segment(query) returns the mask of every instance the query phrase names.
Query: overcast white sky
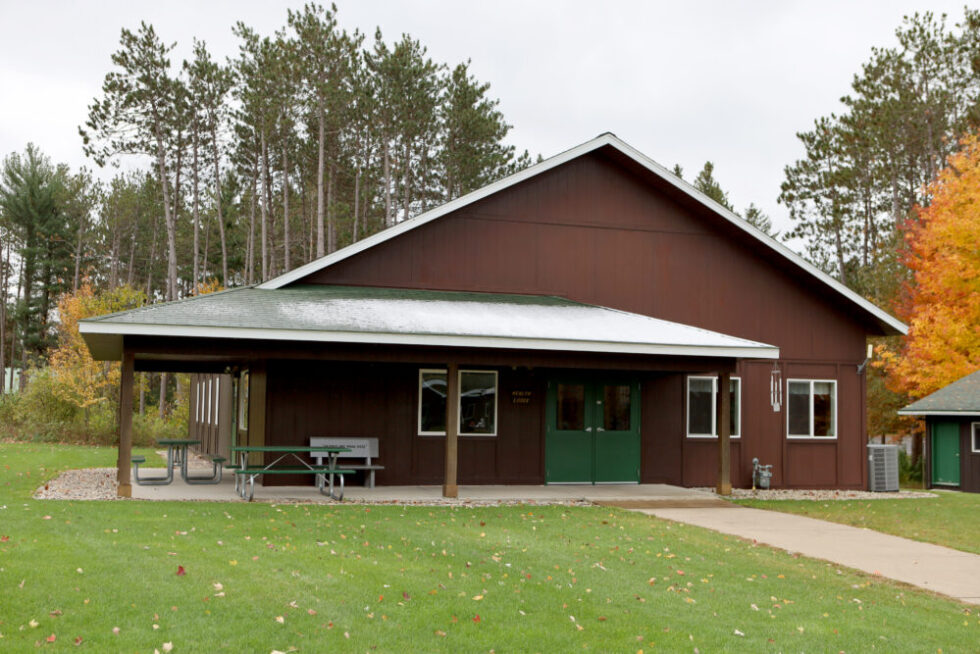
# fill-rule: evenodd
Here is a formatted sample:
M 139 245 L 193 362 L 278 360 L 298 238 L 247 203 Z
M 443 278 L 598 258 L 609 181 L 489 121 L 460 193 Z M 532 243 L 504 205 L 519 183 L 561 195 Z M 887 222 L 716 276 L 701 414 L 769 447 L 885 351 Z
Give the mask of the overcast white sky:
M 379 26 L 389 41 L 407 32 L 427 46 L 432 59 L 452 65 L 469 58 L 476 78 L 489 83 L 513 129 L 509 140 L 519 148 L 548 157 L 609 130 L 665 166 L 681 164 L 689 181 L 708 159 L 715 163 L 716 176 L 739 211 L 755 201 L 785 230 L 785 209 L 776 203 L 784 167 L 803 154 L 794 133 L 808 129 L 816 117 L 839 110 L 839 100 L 873 47 L 893 45 L 893 32 L 905 14 L 925 10 L 948 13 L 953 24 L 962 17 L 963 0 L 918 0 L 771 2 L 696 1 L 691 2 L 496 0 L 490 2 L 403 0 L 338 0 L 340 25 L 372 35 Z M 104 0 L 100 1 L 0 0 L 0 157 L 34 142 L 56 162 L 92 166 L 83 156 L 77 130 L 111 65 L 110 55 L 118 46 L 120 27 L 135 28 L 141 19 L 152 23 L 165 41 L 178 43 L 174 61 L 189 57 L 192 36 L 205 40 L 218 58 L 235 55 L 238 46 L 230 28 L 238 19 L 267 35 L 285 26 L 287 9 L 303 3 L 266 0 Z

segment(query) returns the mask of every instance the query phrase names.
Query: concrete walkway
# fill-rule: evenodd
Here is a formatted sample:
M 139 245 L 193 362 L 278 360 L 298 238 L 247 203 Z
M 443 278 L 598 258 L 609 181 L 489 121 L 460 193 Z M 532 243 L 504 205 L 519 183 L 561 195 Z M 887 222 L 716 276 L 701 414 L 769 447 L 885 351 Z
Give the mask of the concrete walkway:
M 650 515 L 741 537 L 814 558 L 825 560 L 906 583 L 972 604 L 980 604 L 980 556 L 936 545 L 911 540 L 878 532 L 786 513 L 744 507 L 730 508 L 648 508 L 635 510 Z

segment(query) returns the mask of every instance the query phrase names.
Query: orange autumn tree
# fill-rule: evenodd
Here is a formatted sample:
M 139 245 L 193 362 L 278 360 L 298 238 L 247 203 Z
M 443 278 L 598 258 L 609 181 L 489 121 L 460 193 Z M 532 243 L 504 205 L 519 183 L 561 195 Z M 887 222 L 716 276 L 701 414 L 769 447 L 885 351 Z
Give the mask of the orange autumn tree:
M 59 300 L 58 346 L 51 353 L 49 362 L 51 371 L 56 382 L 55 391 L 60 398 L 82 409 L 107 401 L 118 387 L 119 377 L 119 364 L 95 361 L 91 356 L 79 332 L 78 325 L 82 319 L 134 308 L 145 304 L 145 295 L 140 291 L 128 286 L 121 286 L 111 290 L 95 293 L 90 283 L 86 282 L 74 293 L 66 293 Z
M 907 285 L 898 308 L 899 315 L 909 324 L 909 331 L 898 350 L 883 349 L 881 363 L 888 372 L 891 388 L 920 398 L 980 368 L 980 140 L 976 134 L 962 140 L 962 149 L 950 157 L 948 165 L 929 186 L 930 206 L 918 209 L 918 220 L 911 220 L 901 227 L 906 247 L 904 261 L 914 275 L 914 282 Z

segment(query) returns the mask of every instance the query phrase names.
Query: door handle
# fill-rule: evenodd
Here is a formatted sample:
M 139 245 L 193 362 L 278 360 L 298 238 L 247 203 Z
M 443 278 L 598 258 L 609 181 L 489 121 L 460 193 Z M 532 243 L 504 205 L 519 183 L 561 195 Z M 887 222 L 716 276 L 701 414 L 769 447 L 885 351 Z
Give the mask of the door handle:
M 605 430 L 605 429 L 601 427 L 597 427 L 597 432 L 604 432 Z
M 587 426 L 585 430 L 586 432 L 590 432 L 592 431 L 592 427 L 590 426 L 588 428 Z

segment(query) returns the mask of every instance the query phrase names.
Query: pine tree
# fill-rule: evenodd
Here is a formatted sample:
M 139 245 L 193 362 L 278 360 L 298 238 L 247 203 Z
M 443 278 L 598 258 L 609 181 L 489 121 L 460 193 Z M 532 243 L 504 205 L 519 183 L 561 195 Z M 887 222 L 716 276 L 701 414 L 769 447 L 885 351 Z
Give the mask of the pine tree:
M 716 202 L 720 204 L 732 212 L 733 208 L 729 201 L 727 193 L 720 186 L 713 176 L 714 165 L 711 161 L 706 161 L 703 168 L 696 177 L 693 182 L 694 187 Z

